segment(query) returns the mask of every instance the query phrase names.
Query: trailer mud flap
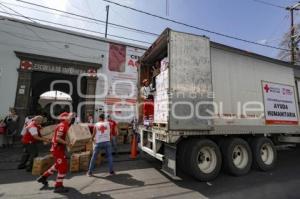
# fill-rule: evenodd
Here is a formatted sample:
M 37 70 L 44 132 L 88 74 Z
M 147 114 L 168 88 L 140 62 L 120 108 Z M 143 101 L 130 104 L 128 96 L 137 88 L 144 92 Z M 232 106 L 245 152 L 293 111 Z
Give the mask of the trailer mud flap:
M 172 177 L 175 177 L 177 173 L 176 172 L 176 146 L 167 144 L 166 144 L 164 146 L 164 157 L 162 166 L 162 170 L 166 173 Z

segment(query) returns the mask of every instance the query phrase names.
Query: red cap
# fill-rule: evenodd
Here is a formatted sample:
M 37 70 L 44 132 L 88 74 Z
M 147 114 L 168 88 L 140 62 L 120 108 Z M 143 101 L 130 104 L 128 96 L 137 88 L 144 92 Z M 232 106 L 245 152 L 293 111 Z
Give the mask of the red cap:
M 59 117 L 60 120 L 64 120 L 69 119 L 70 116 L 71 118 L 72 114 L 73 113 L 64 112 L 60 114 Z

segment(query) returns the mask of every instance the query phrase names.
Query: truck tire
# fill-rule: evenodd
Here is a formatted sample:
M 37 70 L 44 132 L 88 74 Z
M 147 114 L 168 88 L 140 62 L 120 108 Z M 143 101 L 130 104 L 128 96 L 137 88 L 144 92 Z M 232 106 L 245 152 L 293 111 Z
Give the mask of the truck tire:
M 222 159 L 220 150 L 217 144 L 211 140 L 207 139 L 202 139 L 204 140 L 198 140 L 194 142 L 193 143 L 192 141 L 193 145 L 189 145 L 188 147 L 190 154 L 188 157 L 187 165 L 188 165 L 189 172 L 191 176 L 198 180 L 203 181 L 209 181 L 215 179 L 218 175 L 221 169 L 222 163 Z
M 272 141 L 270 139 L 263 137 L 259 137 L 254 139 L 251 141 L 251 147 L 253 155 L 253 167 L 258 169 L 262 171 L 267 171 L 271 170 L 275 167 L 277 159 L 277 152 Z
M 235 176 L 239 176 L 247 174 L 250 171 L 252 163 L 252 153 L 249 144 L 244 140 L 240 138 L 232 138 L 225 141 L 222 146 L 222 152 L 223 156 L 224 168 L 227 172 Z

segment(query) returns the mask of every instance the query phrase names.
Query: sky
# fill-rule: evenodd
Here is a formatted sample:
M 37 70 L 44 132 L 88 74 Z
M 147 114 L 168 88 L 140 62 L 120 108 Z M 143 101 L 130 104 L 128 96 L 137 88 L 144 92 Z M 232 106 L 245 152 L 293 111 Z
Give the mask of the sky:
M 284 9 L 264 4 L 256 0 L 150 0 L 110 0 L 151 13 L 199 27 L 220 33 L 260 43 L 274 46 L 278 46 L 284 33 L 290 30 L 290 15 L 288 11 Z M 213 41 L 270 57 L 277 58 L 279 50 L 260 46 L 227 38 L 162 20 L 126 9 L 113 4 L 108 3 L 102 0 L 23 0 L 30 2 L 65 11 L 70 12 L 105 21 L 106 17 L 106 6 L 110 4 L 109 22 L 147 31 L 159 34 L 167 27 L 180 31 L 193 33 L 207 36 Z M 105 24 L 81 19 L 57 12 L 30 5 L 14 0 L 0 0 L 0 2 L 25 16 L 32 17 L 45 20 L 100 32 L 105 33 Z M 126 30 L 110 26 L 108 28 L 108 34 L 126 37 L 147 42 L 148 43 L 141 43 L 109 36 L 109 38 L 147 46 L 155 40 L 157 36 Z M 294 4 L 298 1 L 286 0 L 263 0 L 266 2 L 286 7 Z M 1 11 L 16 13 L 0 5 L 0 15 L 4 15 Z M 300 11 L 295 12 L 295 20 L 297 23 L 299 17 Z M 63 26 L 57 26 L 61 28 L 71 29 Z M 167 1 L 168 1 L 168 9 L 166 9 Z M 103 34 L 95 34 L 103 37 Z M 96 33 L 84 32 L 90 34 Z

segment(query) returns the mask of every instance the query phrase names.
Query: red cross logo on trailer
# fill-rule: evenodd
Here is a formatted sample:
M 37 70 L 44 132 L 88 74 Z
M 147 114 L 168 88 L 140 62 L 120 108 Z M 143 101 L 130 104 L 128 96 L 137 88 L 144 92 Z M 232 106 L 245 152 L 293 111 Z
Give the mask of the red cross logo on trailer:
M 107 127 L 106 127 L 102 125 L 98 128 L 102 135 L 105 131 L 106 129 L 107 131 Z
M 267 83 L 264 87 L 265 92 L 268 93 L 270 89 Z

